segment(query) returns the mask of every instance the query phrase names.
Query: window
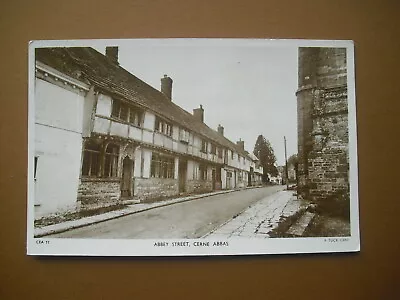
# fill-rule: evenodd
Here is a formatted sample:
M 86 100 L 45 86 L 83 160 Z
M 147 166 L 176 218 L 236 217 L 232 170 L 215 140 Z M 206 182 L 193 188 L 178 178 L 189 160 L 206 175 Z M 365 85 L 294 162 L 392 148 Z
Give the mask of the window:
M 121 101 L 113 98 L 111 117 L 115 118 L 122 121 L 132 124 L 132 125 L 140 127 L 142 124 L 143 114 L 143 110 L 130 104 Z
M 231 158 L 233 161 L 234 157 L 234 153 L 235 152 L 231 151 Z
M 151 167 L 151 177 L 160 178 L 174 178 L 175 165 L 175 161 L 174 158 L 156 153 L 153 152 L 152 156 Z
M 155 124 L 155 131 L 165 134 L 165 135 L 172 136 L 172 124 L 159 118 L 160 117 L 156 117 Z
M 224 149 L 224 163 L 227 164 L 228 162 L 228 151 L 230 150 Z
M 207 141 L 203 140 L 202 141 L 201 152 L 206 153 L 207 153 L 207 147 L 208 149 L 207 144 L 208 144 Z
M 199 171 L 199 167 L 198 166 L 194 166 L 193 169 L 193 179 L 197 180 L 199 175 L 198 176 Z
M 89 141 L 85 143 L 83 156 L 82 169 L 82 176 L 95 177 L 99 175 L 99 171 L 100 151 L 100 144 L 97 144 L 91 141 Z
M 241 158 L 241 157 L 242 156 L 238 155 L 238 160 L 240 164 Z
M 211 148 L 210 153 L 212 154 L 216 154 L 216 146 L 213 144 L 211 144 Z
M 179 140 L 184 143 L 189 144 L 190 134 L 190 132 L 186 130 L 181 128 L 179 134 Z
M 117 177 L 118 168 L 119 148 L 118 146 L 113 144 L 109 144 L 106 149 L 105 154 L 104 176 L 105 177 Z
M 130 107 L 129 112 L 129 123 L 135 126 L 141 127 L 142 123 L 143 115 L 143 111 L 135 107 Z
M 218 158 L 222 158 L 223 156 L 223 149 L 222 148 L 218 148 L 217 150 Z
M 206 165 L 201 164 L 199 168 L 200 176 L 200 180 L 207 180 L 207 169 Z

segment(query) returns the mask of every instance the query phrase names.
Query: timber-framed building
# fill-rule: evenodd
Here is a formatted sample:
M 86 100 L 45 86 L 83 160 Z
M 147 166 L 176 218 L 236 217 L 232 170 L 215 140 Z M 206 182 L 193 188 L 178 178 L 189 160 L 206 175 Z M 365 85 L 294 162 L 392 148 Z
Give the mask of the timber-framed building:
M 35 211 L 37 217 L 59 212 L 108 206 L 125 201 L 153 201 L 182 194 L 209 192 L 215 190 L 243 188 L 252 185 L 260 185 L 263 171 L 256 158 L 245 151 L 243 140 L 234 144 L 224 136 L 224 129 L 220 124 L 216 131 L 204 124 L 204 110 L 201 105 L 190 113 L 184 110 L 172 101 L 172 79 L 165 75 L 161 79 L 161 91 L 150 86 L 118 65 L 118 47 L 107 47 L 106 56 L 91 48 L 83 47 L 61 48 L 37 48 L 35 54 L 35 157 L 34 161 L 35 191 Z

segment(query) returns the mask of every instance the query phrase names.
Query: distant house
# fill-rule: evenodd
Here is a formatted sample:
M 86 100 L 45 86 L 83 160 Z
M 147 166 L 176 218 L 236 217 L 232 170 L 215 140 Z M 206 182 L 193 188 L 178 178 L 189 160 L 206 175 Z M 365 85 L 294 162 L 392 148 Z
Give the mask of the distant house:
M 91 48 L 36 48 L 35 97 L 35 142 L 34 173 L 35 179 L 35 207 L 36 217 L 58 212 L 81 209 L 88 209 L 113 205 L 125 200 L 136 199 L 141 201 L 156 200 L 184 193 L 201 193 L 215 190 L 240 188 L 261 183 L 262 169 L 256 160 L 245 151 L 243 140 L 235 144 L 224 136 L 224 128 L 220 125 L 216 131 L 204 124 L 204 110 L 202 106 L 195 108 L 192 115 L 172 102 L 172 79 L 165 75 L 161 80 L 161 91 L 150 86 L 121 67 L 118 62 L 118 47 L 107 47 L 105 56 Z
M 252 153 L 248 153 L 249 156 L 252 160 L 253 164 L 250 168 L 249 177 L 250 175 L 250 180 L 248 181 L 249 185 L 254 186 L 258 186 L 263 184 L 262 180 L 263 174 L 263 167 L 262 167 L 259 159 Z

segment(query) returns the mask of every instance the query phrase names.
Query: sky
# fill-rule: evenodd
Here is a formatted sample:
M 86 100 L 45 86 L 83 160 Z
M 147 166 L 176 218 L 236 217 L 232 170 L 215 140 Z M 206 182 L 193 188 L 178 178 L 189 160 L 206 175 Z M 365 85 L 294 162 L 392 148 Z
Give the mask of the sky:
M 160 89 L 161 84 L 160 79 L 166 74 L 173 79 L 172 94 L 172 101 L 190 113 L 201 104 L 204 109 L 204 122 L 215 130 L 220 123 L 224 128 L 224 135 L 234 143 L 240 139 L 245 140 L 245 149 L 252 153 L 257 137 L 261 134 L 270 141 L 277 159 L 277 165 L 283 165 L 285 161 L 284 150 L 284 136 L 286 136 L 288 157 L 297 152 L 297 105 L 295 93 L 297 89 L 297 45 L 291 46 L 257 40 L 231 40 L 227 39 L 203 40 L 188 39 L 184 40 L 126 40 L 119 44 L 119 62 L 121 66 L 156 89 Z M 97 50 L 104 53 L 106 47 L 96 46 Z

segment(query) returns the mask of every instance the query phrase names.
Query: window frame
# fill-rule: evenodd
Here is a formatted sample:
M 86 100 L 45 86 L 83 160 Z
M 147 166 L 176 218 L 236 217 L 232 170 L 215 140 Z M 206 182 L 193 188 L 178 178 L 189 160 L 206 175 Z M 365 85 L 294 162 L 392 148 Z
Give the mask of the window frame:
M 170 122 L 158 116 L 156 116 L 155 119 L 154 131 L 161 134 L 171 137 L 173 136 L 173 124 Z
M 150 177 L 152 178 L 169 179 L 175 179 L 175 157 L 170 156 L 163 154 L 155 152 L 153 152 L 150 167 Z
M 199 150 L 203 153 L 209 153 L 207 152 L 208 150 L 208 142 L 206 140 L 202 139 L 201 142 L 202 140 L 201 145 L 201 150 Z
M 199 167 L 200 180 L 205 181 L 209 180 L 208 179 L 208 174 L 207 165 L 205 164 L 200 164 Z
M 117 144 L 109 143 L 105 149 L 104 151 L 103 172 L 102 177 L 107 178 L 114 178 L 118 177 L 119 158 L 119 154 L 120 150 L 118 145 Z M 117 151 L 109 152 L 108 153 L 108 149 L 110 149 L 110 148 Z M 105 173 L 107 172 L 108 174 Z
M 144 117 L 144 110 L 141 108 L 130 103 L 128 103 L 119 99 L 112 98 L 112 101 L 111 118 L 116 120 L 120 122 L 123 122 L 136 127 L 140 127 L 140 129 L 143 125 Z M 135 117 L 133 121 L 130 119 L 133 114 Z M 124 110 L 127 113 L 123 116 L 121 115 Z M 118 113 L 116 113 L 116 110 L 118 110 Z
M 84 143 L 84 145 L 82 163 L 81 172 L 81 176 L 87 178 L 93 178 L 102 177 L 99 174 L 101 167 L 100 168 L 101 162 L 101 154 L 102 150 L 101 148 L 101 144 L 97 145 L 92 141 L 89 140 Z M 96 146 L 94 147 L 89 147 L 91 146 Z M 87 172 L 86 174 L 86 170 L 87 168 Z

